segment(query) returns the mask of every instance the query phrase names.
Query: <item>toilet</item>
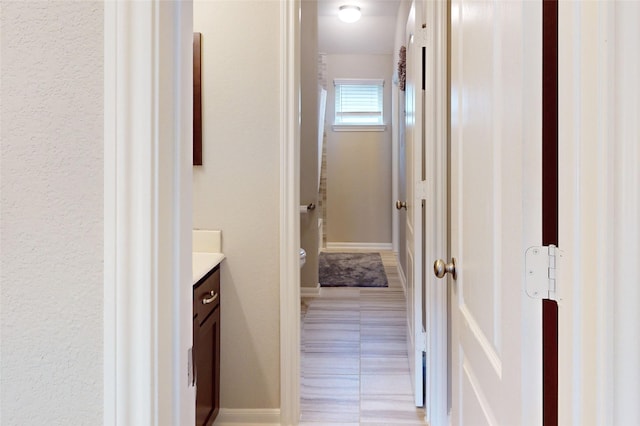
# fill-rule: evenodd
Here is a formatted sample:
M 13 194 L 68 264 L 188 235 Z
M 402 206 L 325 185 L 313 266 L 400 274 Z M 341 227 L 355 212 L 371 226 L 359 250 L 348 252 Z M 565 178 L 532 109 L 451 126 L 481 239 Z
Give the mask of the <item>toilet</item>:
M 306 251 L 302 248 L 300 248 L 299 257 L 300 255 L 300 268 L 302 268 L 306 261 Z

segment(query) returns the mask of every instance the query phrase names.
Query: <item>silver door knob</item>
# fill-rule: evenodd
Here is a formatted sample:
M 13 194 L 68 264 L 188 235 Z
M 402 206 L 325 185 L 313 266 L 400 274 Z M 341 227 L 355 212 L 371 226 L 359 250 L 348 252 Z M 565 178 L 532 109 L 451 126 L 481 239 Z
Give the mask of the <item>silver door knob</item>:
M 397 200 L 395 204 L 397 210 L 399 210 L 403 209 L 407 210 L 407 206 L 406 201 L 403 201 Z
M 434 273 L 437 278 L 443 278 L 447 272 L 455 279 L 457 278 L 455 259 L 456 258 L 452 258 L 451 263 L 446 263 L 441 259 L 436 260 L 433 267 L 434 269 Z

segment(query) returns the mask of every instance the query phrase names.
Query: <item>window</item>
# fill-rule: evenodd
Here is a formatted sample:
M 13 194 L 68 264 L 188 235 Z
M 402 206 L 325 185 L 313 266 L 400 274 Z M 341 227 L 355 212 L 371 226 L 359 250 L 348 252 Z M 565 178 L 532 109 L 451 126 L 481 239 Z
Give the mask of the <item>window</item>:
M 385 130 L 383 115 L 383 94 L 384 80 L 380 79 L 374 80 L 352 79 L 334 79 L 335 93 L 335 117 L 333 129 L 337 131 L 372 130 L 377 130 L 381 131 Z

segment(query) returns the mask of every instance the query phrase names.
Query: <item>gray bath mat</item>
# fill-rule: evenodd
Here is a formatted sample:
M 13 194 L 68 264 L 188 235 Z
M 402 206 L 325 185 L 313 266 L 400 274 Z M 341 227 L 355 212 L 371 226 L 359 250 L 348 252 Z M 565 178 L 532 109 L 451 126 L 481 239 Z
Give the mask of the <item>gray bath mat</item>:
M 345 253 L 321 252 L 319 259 L 319 282 L 322 287 L 387 287 L 388 283 L 381 257 L 379 253 Z

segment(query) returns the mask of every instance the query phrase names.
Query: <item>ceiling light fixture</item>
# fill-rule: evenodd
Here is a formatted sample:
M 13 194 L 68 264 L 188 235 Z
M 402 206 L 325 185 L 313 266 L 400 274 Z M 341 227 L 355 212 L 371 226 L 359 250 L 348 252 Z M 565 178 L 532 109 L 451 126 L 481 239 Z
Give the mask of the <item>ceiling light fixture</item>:
M 347 23 L 351 23 L 355 22 L 359 20 L 361 16 L 361 12 L 359 7 L 352 5 L 344 5 L 339 8 L 338 16 L 340 20 Z

